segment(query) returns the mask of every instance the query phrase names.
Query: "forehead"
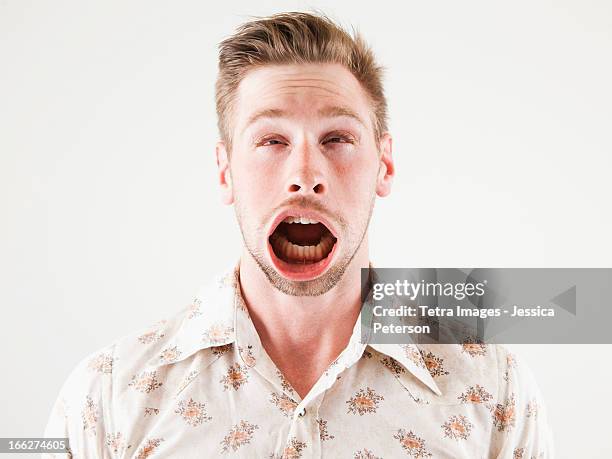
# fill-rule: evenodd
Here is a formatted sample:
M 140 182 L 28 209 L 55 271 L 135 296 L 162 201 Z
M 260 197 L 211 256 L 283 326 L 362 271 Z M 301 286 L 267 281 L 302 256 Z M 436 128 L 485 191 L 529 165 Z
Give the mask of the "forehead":
M 330 108 L 347 109 L 356 114 L 369 125 L 371 109 L 369 98 L 359 82 L 348 69 L 339 64 L 292 64 L 290 65 L 267 65 L 256 68 L 248 72 L 238 87 L 234 115 L 237 127 L 244 126 L 253 114 L 268 110 L 281 111 L 290 117 L 298 118 L 321 113 Z

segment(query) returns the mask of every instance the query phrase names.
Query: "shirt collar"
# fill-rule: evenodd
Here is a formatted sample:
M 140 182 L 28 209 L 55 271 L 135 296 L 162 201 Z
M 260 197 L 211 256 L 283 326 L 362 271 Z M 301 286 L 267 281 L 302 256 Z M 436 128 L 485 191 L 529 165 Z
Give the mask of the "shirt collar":
M 157 367 L 182 361 L 200 350 L 212 347 L 227 345 L 234 342 L 236 337 L 235 294 L 237 283 L 237 266 L 224 271 L 202 286 L 190 305 L 179 313 L 178 318 L 180 325 L 178 330 L 161 351 L 147 362 L 148 367 Z
M 369 286 L 369 290 L 360 314 L 358 319 L 360 327 L 365 324 L 366 328 L 363 332 L 359 329 L 360 338 L 369 344 L 367 345 L 380 353 L 392 358 L 403 366 L 408 371 L 438 396 L 443 394 L 435 382 L 429 370 L 426 362 L 420 349 L 414 343 L 400 344 L 389 343 L 389 344 L 371 342 L 370 335 L 372 333 L 371 322 L 372 321 L 373 291 L 371 287 L 373 283 L 378 282 L 378 276 L 377 276 L 372 263 L 370 263 L 368 280 Z
M 237 324 L 237 320 L 250 320 L 247 314 L 237 314 L 238 308 L 244 308 L 240 290 L 238 263 L 215 277 L 201 288 L 191 304 L 180 312 L 181 323 L 179 329 L 162 350 L 147 362 L 147 366 L 154 368 L 179 362 L 203 349 L 236 343 L 237 330 L 241 324 Z M 367 343 L 371 348 L 394 359 L 436 394 L 441 396 L 441 391 L 435 383 L 416 344 L 385 344 Z M 360 326 L 356 324 L 351 340 L 361 338 Z M 361 313 L 357 320 L 361 323 Z

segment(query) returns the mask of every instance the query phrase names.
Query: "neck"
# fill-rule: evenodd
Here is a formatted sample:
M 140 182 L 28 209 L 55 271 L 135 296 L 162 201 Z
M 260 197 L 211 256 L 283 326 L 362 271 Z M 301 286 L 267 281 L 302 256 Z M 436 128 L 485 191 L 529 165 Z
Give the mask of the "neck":
M 368 250 L 366 237 L 339 282 L 325 294 L 313 297 L 288 295 L 274 288 L 248 252 L 244 250 L 240 263 L 240 283 L 244 299 L 263 346 L 269 356 L 301 396 L 305 394 L 327 367 L 346 346 L 350 338 L 361 307 L 361 269 L 369 266 Z

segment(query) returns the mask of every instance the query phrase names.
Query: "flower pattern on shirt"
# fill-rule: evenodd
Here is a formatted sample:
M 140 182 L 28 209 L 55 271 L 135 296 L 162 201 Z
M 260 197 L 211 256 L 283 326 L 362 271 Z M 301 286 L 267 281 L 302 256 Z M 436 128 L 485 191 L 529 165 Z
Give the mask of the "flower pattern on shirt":
M 163 349 L 159 357 L 160 364 L 164 364 L 171 363 L 177 360 L 180 356 L 182 352 L 178 348 L 177 346 L 167 347 L 167 348 Z
M 102 353 L 90 360 L 88 367 L 91 370 L 96 372 L 109 374 L 112 373 L 113 358 L 110 354 L 106 353 Z
M 223 345 L 217 346 L 212 347 L 212 353 L 217 356 L 221 356 L 231 351 L 233 345 L 234 344 L 231 343 Z
M 290 383 L 289 383 L 281 372 L 277 369 L 276 371 L 276 375 L 277 375 L 280 381 L 281 386 L 284 391 L 288 393 L 294 393 L 294 390 Z
M 381 400 L 385 400 L 383 396 L 378 394 L 372 389 L 368 387 L 361 389 L 352 397 L 346 402 L 349 405 L 348 410 L 349 413 L 358 414 L 362 416 L 367 413 L 375 413 Z
M 445 436 L 457 440 L 461 439 L 465 440 L 468 438 L 471 431 L 473 427 L 473 425 L 465 416 L 461 415 L 456 415 L 450 417 L 442 426 Z
M 244 420 L 241 420 L 238 424 L 234 425 L 227 436 L 225 436 L 221 443 L 222 447 L 222 453 L 226 453 L 231 450 L 235 452 L 241 447 L 247 444 L 251 441 L 253 434 L 259 427 Z
M 334 435 L 330 435 L 327 430 L 327 421 L 322 419 L 317 419 L 317 421 L 319 428 L 319 436 L 322 441 L 326 441 L 331 440 L 335 438 Z
M 382 459 L 381 457 L 377 456 L 374 455 L 371 451 L 367 449 L 363 449 L 363 450 L 358 451 L 354 454 L 353 459 Z
M 152 329 L 137 337 L 138 341 L 142 344 L 150 344 L 163 339 L 166 334 L 161 331 L 161 327 L 164 325 L 164 321 L 159 321 L 150 328 Z
M 270 401 L 276 406 L 277 406 L 284 416 L 288 417 L 292 417 L 296 408 L 297 408 L 298 403 L 292 399 L 284 393 L 279 394 L 275 392 L 270 395 Z
M 399 375 L 405 372 L 405 368 L 394 359 L 390 357 L 384 357 L 381 361 L 381 362 L 394 376 L 399 377 Z
M 146 459 L 152 456 L 152 455 L 164 440 L 163 438 L 153 438 L 147 440 L 143 446 L 138 450 L 136 455 L 136 459 Z
M 494 425 L 500 432 L 502 431 L 511 429 L 515 424 L 515 398 L 513 394 L 503 403 L 498 403 L 493 410 L 493 421 Z
M 427 369 L 433 378 L 441 376 L 448 375 L 449 373 L 444 367 L 444 360 L 440 357 L 436 356 L 432 351 L 427 352 L 421 351 L 422 358 L 424 362 Z
M 510 374 L 512 370 L 512 369 L 516 368 L 516 363 L 514 354 L 510 353 L 508 353 L 506 357 L 506 361 L 507 365 L 506 370 L 504 374 L 504 380 L 509 382 Z
M 213 324 L 210 328 L 206 330 L 203 334 L 202 341 L 208 341 L 213 344 L 221 344 L 229 338 L 233 332 L 233 327 L 227 325 L 221 324 Z
M 82 415 L 83 429 L 95 435 L 96 431 L 95 430 L 99 415 L 98 406 L 93 400 L 90 396 L 87 396 L 85 405 L 82 411 Z
M 243 360 L 247 366 L 247 367 L 251 367 L 255 366 L 256 362 L 256 360 L 253 354 L 251 345 L 250 345 L 246 347 L 247 348 L 239 346 L 238 350 Z
M 416 458 L 425 458 L 433 456 L 425 447 L 425 440 L 419 437 L 412 431 L 408 431 L 404 429 L 399 429 L 396 434 L 392 436 L 399 441 L 402 447 L 411 457 Z
M 200 299 L 199 298 L 195 298 L 192 303 L 188 306 L 188 312 L 187 319 L 189 320 L 194 318 L 202 314 L 201 307 L 202 303 Z
M 463 403 L 477 403 L 475 404 L 485 403 L 492 399 L 492 395 L 481 386 L 477 384 L 474 386 L 470 386 L 465 392 L 458 396 L 458 399 Z
M 153 416 L 159 414 L 159 409 L 154 407 L 145 407 L 144 412 L 144 416 Z
M 237 391 L 241 386 L 247 383 L 249 376 L 247 367 L 242 366 L 238 363 L 233 363 L 235 364 L 230 365 L 225 375 L 220 381 L 222 383 L 224 390 L 228 390 L 232 389 Z
M 306 448 L 306 443 L 298 440 L 296 438 L 292 438 L 289 443 L 284 449 L 280 458 L 281 459 L 301 459 L 303 450 Z M 271 456 L 274 457 L 274 455 Z
M 212 420 L 212 417 L 207 415 L 206 407 L 204 403 L 197 402 L 190 398 L 187 400 L 183 400 L 179 401 L 177 408 L 174 412 L 179 415 L 184 419 L 186 423 L 194 427 L 198 426 L 205 422 Z
M 427 368 L 420 351 L 415 345 L 400 345 L 403 349 L 407 358 L 415 365 L 418 367 L 426 369 Z
M 118 455 L 123 455 L 127 449 L 131 448 L 131 445 L 126 445 L 122 432 L 118 432 L 112 433 L 108 432 L 105 439 L 105 444 L 113 454 Z
M 530 418 L 531 417 L 536 417 L 538 412 L 538 404 L 537 400 L 533 399 L 528 402 L 527 407 L 526 413 L 526 417 Z
M 544 402 L 526 366 L 502 346 L 467 340 L 461 344 L 382 344 L 361 342 L 360 317 L 356 322 L 350 341 L 305 397 L 300 397 L 264 350 L 240 292 L 238 269 L 205 285 L 192 303 L 167 318 L 128 335 L 84 357 L 62 385 L 45 428 L 45 437 L 69 437 L 72 457 L 155 458 L 175 457 L 194 459 L 206 456 L 224 456 L 289 458 L 338 457 L 373 459 L 386 458 L 472 457 L 486 459 L 552 459 L 553 455 Z
M 472 357 L 482 356 L 486 356 L 486 351 L 487 349 L 485 344 L 480 340 L 476 338 L 471 337 L 462 342 L 462 347 L 463 351 Z
M 128 385 L 138 391 L 146 394 L 157 389 L 163 385 L 163 383 L 157 380 L 157 371 L 144 371 L 139 374 L 133 376 L 132 379 Z

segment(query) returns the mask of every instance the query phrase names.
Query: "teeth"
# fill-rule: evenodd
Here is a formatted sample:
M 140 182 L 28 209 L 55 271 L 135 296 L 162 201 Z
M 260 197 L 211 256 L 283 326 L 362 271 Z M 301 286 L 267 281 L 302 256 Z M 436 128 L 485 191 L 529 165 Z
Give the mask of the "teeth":
M 287 240 L 285 236 L 281 234 L 272 240 L 276 252 L 286 260 L 302 262 L 316 262 L 321 261 L 324 257 L 328 255 L 334 243 L 331 235 L 325 235 L 317 245 L 305 246 L 296 245 Z
M 316 224 L 320 223 L 318 221 L 309 219 L 305 217 L 293 216 L 289 216 L 282 221 L 286 223 L 307 224 Z

